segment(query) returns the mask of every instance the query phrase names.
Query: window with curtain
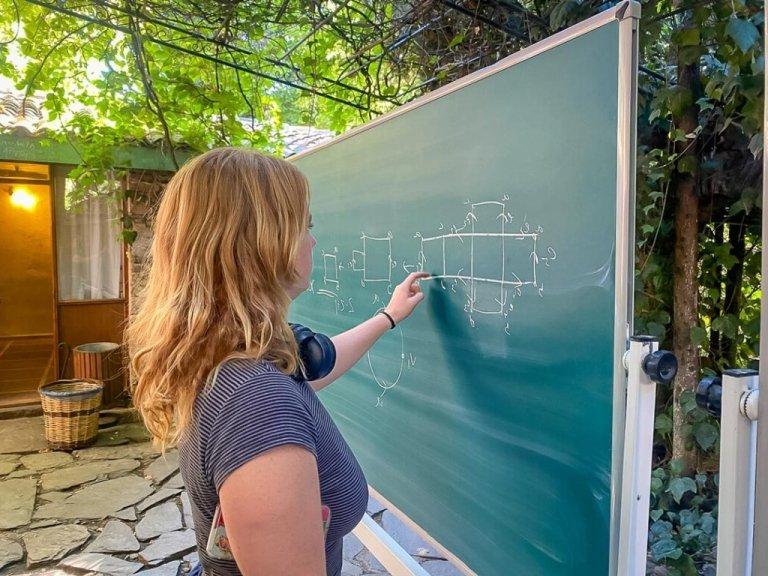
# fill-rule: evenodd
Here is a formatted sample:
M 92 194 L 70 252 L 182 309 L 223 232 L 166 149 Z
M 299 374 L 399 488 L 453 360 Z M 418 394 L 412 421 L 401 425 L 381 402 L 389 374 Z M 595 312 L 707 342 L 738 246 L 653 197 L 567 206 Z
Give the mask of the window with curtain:
M 111 179 L 92 187 L 76 199 L 72 193 L 75 183 L 68 175 L 72 167 L 59 166 L 54 169 L 55 210 L 58 286 L 58 297 L 60 301 L 122 299 L 122 268 L 123 264 L 118 205 L 110 197 L 110 191 L 120 184 Z

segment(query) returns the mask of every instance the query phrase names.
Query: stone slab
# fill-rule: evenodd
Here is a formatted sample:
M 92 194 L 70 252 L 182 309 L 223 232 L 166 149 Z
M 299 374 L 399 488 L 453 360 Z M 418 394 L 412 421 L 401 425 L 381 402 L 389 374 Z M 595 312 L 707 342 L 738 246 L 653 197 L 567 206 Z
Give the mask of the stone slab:
M 180 499 L 181 500 L 183 517 L 184 523 L 187 528 L 194 529 L 194 521 L 191 504 L 189 497 L 187 492 L 183 492 Z
M 59 566 L 114 576 L 130 576 L 135 573 L 143 567 L 141 563 L 129 562 L 106 554 L 92 553 L 83 553 L 68 557 L 59 563 Z
M 178 574 L 181 563 L 178 559 L 174 561 L 170 562 L 151 569 L 140 572 L 140 576 L 175 576 Z
M 26 469 L 39 471 L 69 465 L 74 461 L 70 453 L 53 451 L 27 455 L 21 458 L 21 462 Z
M 184 482 L 181 473 L 177 473 L 167 481 L 164 487 L 169 489 L 178 488 L 184 488 Z
M 72 494 L 68 492 L 58 491 L 51 492 L 40 494 L 40 498 L 48 502 L 57 502 L 66 499 Z
M 20 462 L 0 462 L 0 476 L 3 476 L 9 474 L 14 471 L 20 466 Z
M 93 447 L 81 450 L 74 451 L 74 454 L 78 460 L 83 461 L 114 459 L 141 459 L 145 457 L 158 454 L 158 451 L 152 447 L 151 443 L 145 442 L 146 443 L 131 444 L 120 446 L 109 446 Z
M 183 561 L 188 562 L 193 566 L 194 566 L 199 563 L 199 555 L 197 551 L 195 551 L 183 556 Z
M 137 515 L 135 509 L 132 507 L 131 507 L 112 513 L 110 516 L 118 519 L 130 521 L 137 521 Z
M 187 553 L 193 551 L 196 547 L 195 531 L 187 529 L 185 530 L 163 534 L 139 553 L 139 559 L 148 563 L 150 562 L 163 561 L 167 559 L 174 559 Z
M 134 423 L 141 422 L 141 417 L 136 408 L 132 407 L 128 407 L 126 408 L 114 408 L 102 410 L 100 412 L 100 416 L 111 416 L 117 418 L 119 424 Z
M 86 552 L 113 553 L 137 552 L 140 548 L 140 543 L 136 538 L 131 527 L 118 520 L 110 520 L 105 526 L 101 533 L 85 550 Z
M 7 538 L 0 538 L 0 570 L 7 565 L 12 564 L 20 560 L 24 557 L 24 552 L 22 547 L 19 543 Z
M 153 462 L 149 465 L 145 471 L 145 477 L 149 478 L 153 483 L 158 484 L 162 482 L 167 478 L 178 471 L 179 466 L 177 450 L 172 450 L 160 456 Z
M 159 505 L 148 510 L 143 517 L 135 527 L 135 533 L 137 538 L 142 541 L 146 541 L 166 533 L 173 532 L 182 528 L 182 521 L 181 514 L 177 505 L 173 500 Z
M 54 567 L 45 567 L 37 569 L 26 570 L 19 575 L 21 576 L 72 576 L 73 572 L 67 570 Z M 80 572 L 79 576 L 103 576 L 101 574 L 90 572 Z
M 47 448 L 47 443 L 45 439 L 44 432 L 43 417 L 31 417 L 29 418 L 23 418 L 4 420 L 0 420 L 0 454 L 10 454 L 39 452 Z
M 12 472 L 7 475 L 7 478 L 26 478 L 28 477 L 37 476 L 38 472 L 34 470 L 20 469 Z
M 61 490 L 77 486 L 94 480 L 132 471 L 139 467 L 140 461 L 127 459 L 108 460 L 85 463 L 78 463 L 72 466 L 57 469 L 43 474 L 41 478 L 42 489 L 46 491 Z
M 145 427 L 141 424 L 135 423 L 114 426 L 98 433 L 94 446 L 114 446 L 128 444 L 132 442 L 141 443 L 147 442 L 151 437 Z
M 129 475 L 89 485 L 79 490 L 66 499 L 59 502 L 53 502 L 40 506 L 34 513 L 34 518 L 64 518 L 101 519 L 111 515 L 126 507 L 134 505 L 152 493 L 152 487 L 146 479 L 133 475 Z
M 22 537 L 27 553 L 27 566 L 32 567 L 44 563 L 61 559 L 73 550 L 79 547 L 87 541 L 90 535 L 85 527 L 74 524 L 66 524 L 27 532 Z
M 344 559 L 342 566 L 341 572 L 341 576 L 363 576 L 363 568 Z
M 182 492 L 182 489 L 176 489 L 160 488 L 159 490 L 137 505 L 136 510 L 141 513 L 157 504 L 169 499 L 177 495 Z
M 369 550 L 365 549 L 357 555 L 354 561 L 355 564 L 363 567 L 365 573 L 371 573 L 386 572 L 386 568 L 381 564 Z
M 364 546 L 362 542 L 351 532 L 343 537 L 343 558 L 347 560 L 351 560 L 366 548 Z
M 381 513 L 386 510 L 386 506 L 381 503 L 373 496 L 369 496 L 367 507 L 367 513 L 371 516 L 375 516 Z
M 56 519 L 46 519 L 29 524 L 29 530 L 33 530 L 37 529 L 56 525 L 61 524 L 61 521 Z
M 435 551 L 434 547 L 429 544 L 420 537 L 415 532 L 392 513 L 389 511 L 383 511 L 381 518 L 381 524 L 384 530 L 404 549 L 410 554 L 424 556 L 426 555 L 441 558 L 442 556 Z
M 0 481 L 0 530 L 7 530 L 28 524 L 31 520 L 34 507 L 37 488 L 35 479 L 9 479 Z
M 463 572 L 460 571 L 449 562 L 445 560 L 430 560 L 422 564 L 422 567 L 432 576 L 463 576 Z

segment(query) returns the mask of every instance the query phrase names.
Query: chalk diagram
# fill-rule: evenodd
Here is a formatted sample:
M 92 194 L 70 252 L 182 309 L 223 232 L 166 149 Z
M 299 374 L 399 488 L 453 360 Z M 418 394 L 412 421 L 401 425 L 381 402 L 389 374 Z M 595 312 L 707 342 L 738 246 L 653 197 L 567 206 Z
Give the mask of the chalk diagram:
M 340 287 L 339 274 L 339 270 L 343 269 L 343 264 L 339 264 L 338 253 L 338 247 L 334 247 L 332 253 L 326 253 L 323 249 L 321 252 L 323 263 L 323 271 L 322 288 L 315 289 L 313 280 L 310 285 L 310 291 L 316 294 L 330 298 L 334 300 L 336 314 L 343 312 L 354 313 L 355 310 L 352 298 L 345 298 L 339 293 Z
M 392 231 L 382 237 L 370 236 L 363 232 L 360 238 L 362 246 L 360 250 L 353 250 L 350 265 L 351 270 L 362 273 L 360 280 L 361 286 L 365 287 L 370 283 L 386 284 L 387 294 L 392 294 L 392 271 L 396 265 L 392 252 Z M 375 368 L 371 353 L 373 348 L 366 353 L 367 362 L 373 379 L 382 390 L 377 398 L 376 407 L 382 406 L 385 394 L 399 383 L 402 377 L 406 361 L 405 344 L 402 328 L 398 326 L 396 330 L 399 339 L 399 362 L 395 359 L 385 361 L 389 370 L 396 366 L 396 375 L 388 380 L 381 375 L 384 371 L 383 367 Z M 383 303 L 378 294 L 373 293 L 373 304 Z M 381 341 L 374 348 L 380 350 L 384 348 Z M 398 349 L 395 343 L 394 348 Z
M 525 216 L 521 225 L 515 224 L 515 218 L 504 203 L 510 198 L 505 195 L 501 201 L 465 202 L 470 208 L 461 227 L 452 225 L 446 233 L 428 236 L 417 233 L 413 236 L 420 241 L 417 268 L 432 273 L 431 279 L 439 280 L 443 289 L 448 289 L 447 281 L 454 293 L 459 282 L 467 289 L 467 301 L 464 308 L 470 323 L 474 328 L 476 314 L 501 316 L 505 318 L 515 309 L 512 300 L 522 295 L 524 289 L 535 289 L 539 296 L 543 296 L 544 288 L 538 269 L 541 264 L 548 266 L 558 257 L 553 247 L 547 247 L 545 256 L 539 256 L 540 240 L 543 229 L 539 226 L 533 229 Z M 508 322 L 504 331 L 510 335 Z M 439 229 L 444 230 L 445 226 L 441 224 Z
M 402 377 L 404 368 L 406 361 L 405 346 L 405 342 L 401 326 L 397 326 L 396 330 L 398 334 L 399 340 L 400 360 L 396 375 L 393 379 L 387 380 L 382 376 L 383 368 L 374 369 L 374 363 L 371 356 L 371 350 L 369 349 L 366 355 L 369 368 L 374 380 L 382 390 L 377 398 L 376 407 L 383 406 L 383 399 L 386 393 L 397 385 Z M 387 362 L 388 367 L 392 365 L 392 362 Z M 409 360 L 409 367 L 411 363 Z
M 334 253 L 328 254 L 323 251 L 322 253 L 323 261 L 323 282 L 325 286 L 332 284 L 338 290 L 339 286 L 338 273 L 339 268 L 337 255 L 338 250 L 335 246 Z
M 543 245 L 543 228 L 529 223 L 527 213 L 518 221 L 509 208 L 509 197 L 505 194 L 501 199 L 475 202 L 465 201 L 468 210 L 461 226 L 439 224 L 438 233 L 428 235 L 417 232 L 412 237 L 417 240 L 417 261 L 409 263 L 402 259 L 402 271 L 408 274 L 414 270 L 425 271 L 446 290 L 465 295 L 464 311 L 470 325 L 475 328 L 478 316 L 497 317 L 506 324 L 503 331 L 511 337 L 509 315 L 514 311 L 516 299 L 529 292 L 544 298 L 543 270 L 558 258 L 554 247 Z M 361 232 L 358 248 L 351 250 L 351 260 L 342 260 L 337 246 L 329 252 L 322 251 L 322 277 L 313 282 L 311 292 L 334 300 L 336 314 L 356 312 L 352 299 L 342 295 L 349 288 L 347 274 L 354 273 L 370 299 L 362 303 L 363 312 L 385 305 L 388 299 L 383 290 L 390 294 L 397 279 L 393 273 L 399 265 L 393 254 L 393 235 L 390 231 L 383 235 L 371 235 Z M 416 358 L 406 350 L 403 329 L 398 325 L 366 353 L 368 368 L 379 389 L 376 406 L 382 406 L 386 394 L 401 383 L 406 370 L 415 367 Z
M 388 292 L 391 293 L 392 271 L 396 264 L 392 256 L 392 233 L 388 232 L 385 237 L 378 237 L 368 236 L 363 232 L 361 237 L 362 250 L 352 250 L 351 269 L 356 272 L 362 272 L 361 286 L 365 287 L 367 283 L 388 283 Z

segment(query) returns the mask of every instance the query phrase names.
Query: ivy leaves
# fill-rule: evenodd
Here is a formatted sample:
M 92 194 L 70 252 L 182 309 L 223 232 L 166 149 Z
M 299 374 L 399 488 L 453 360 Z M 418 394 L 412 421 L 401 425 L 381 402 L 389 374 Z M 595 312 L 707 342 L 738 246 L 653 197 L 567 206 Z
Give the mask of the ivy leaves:
M 652 563 L 666 565 L 668 576 L 698 576 L 697 564 L 714 561 L 711 550 L 716 542 L 717 533 L 716 496 L 718 478 L 716 474 L 698 474 L 693 478 L 682 475 L 683 463 L 673 460 L 666 466 L 653 470 L 651 485 L 651 504 L 649 537 L 650 559 Z
M 760 38 L 760 33 L 757 27 L 748 19 L 741 18 L 734 14 L 729 20 L 726 29 L 727 35 L 735 41 L 742 53 L 746 53 L 754 47 L 758 42 Z

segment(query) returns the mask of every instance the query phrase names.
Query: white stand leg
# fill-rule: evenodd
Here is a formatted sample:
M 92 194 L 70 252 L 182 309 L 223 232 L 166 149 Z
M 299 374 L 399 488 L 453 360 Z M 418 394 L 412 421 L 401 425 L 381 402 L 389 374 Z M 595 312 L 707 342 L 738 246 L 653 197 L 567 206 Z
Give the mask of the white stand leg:
M 647 551 L 649 506 L 655 406 L 656 384 L 643 369 L 644 359 L 658 349 L 658 341 L 648 337 L 633 337 L 624 363 L 628 371 L 628 382 L 622 489 L 618 575 L 623 576 L 645 576 Z
M 353 532 L 392 576 L 429 576 L 428 572 L 409 554 L 366 513 L 362 520 L 355 528 Z
M 723 373 L 722 382 L 721 445 L 718 517 L 718 547 L 717 576 L 751 576 L 754 527 L 756 462 L 758 373 L 752 370 L 728 370 Z

